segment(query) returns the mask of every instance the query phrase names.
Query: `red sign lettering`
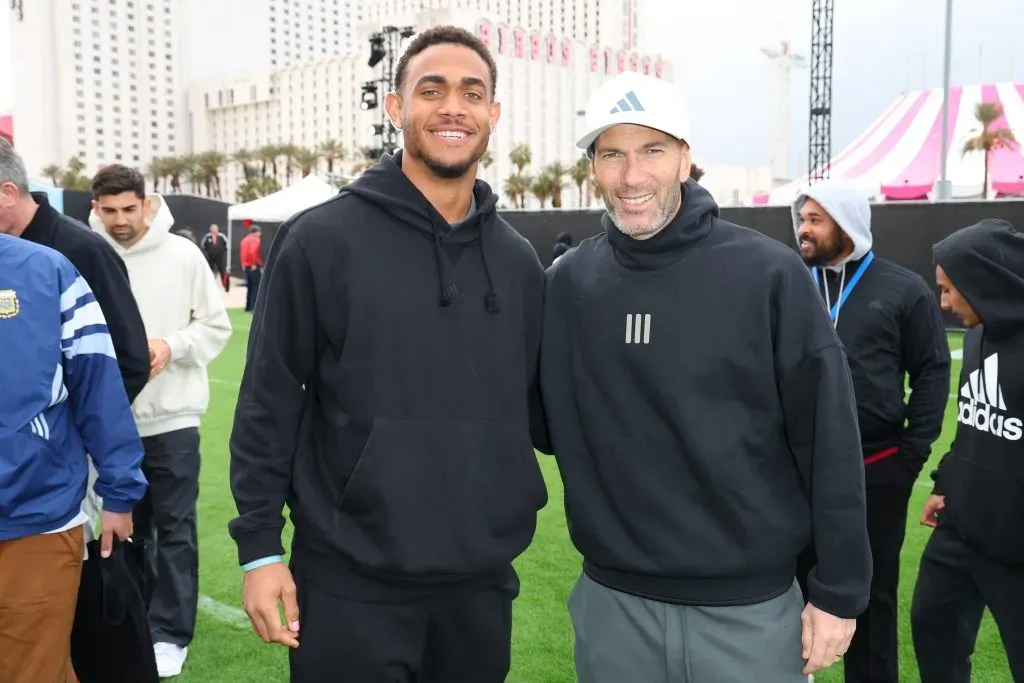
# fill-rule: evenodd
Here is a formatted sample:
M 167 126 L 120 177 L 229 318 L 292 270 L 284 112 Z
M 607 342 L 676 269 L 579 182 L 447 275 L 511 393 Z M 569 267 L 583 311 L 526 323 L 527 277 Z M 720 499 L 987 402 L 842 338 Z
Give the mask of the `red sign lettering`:
M 486 20 L 482 20 L 478 23 L 477 34 L 482 43 L 489 48 L 491 47 L 492 26 L 490 22 Z

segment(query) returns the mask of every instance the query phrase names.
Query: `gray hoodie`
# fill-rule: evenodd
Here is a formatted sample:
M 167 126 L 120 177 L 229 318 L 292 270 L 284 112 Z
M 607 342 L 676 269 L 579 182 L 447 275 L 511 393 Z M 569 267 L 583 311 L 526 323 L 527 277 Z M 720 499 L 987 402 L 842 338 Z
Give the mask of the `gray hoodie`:
M 854 185 L 842 180 L 828 180 L 811 186 L 796 198 L 791 209 L 795 236 L 801 222 L 799 213 L 808 197 L 819 203 L 851 240 L 854 246 L 853 252 L 829 269 L 837 272 L 849 262 L 861 259 L 871 250 L 873 242 L 871 231 L 871 210 L 867 195 Z

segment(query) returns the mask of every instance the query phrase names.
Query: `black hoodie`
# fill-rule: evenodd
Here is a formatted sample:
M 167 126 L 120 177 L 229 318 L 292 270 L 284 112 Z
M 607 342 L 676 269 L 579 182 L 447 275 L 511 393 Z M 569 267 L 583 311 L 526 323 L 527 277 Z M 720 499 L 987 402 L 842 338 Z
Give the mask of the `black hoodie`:
M 786 591 L 793 583 L 797 556 L 813 539 L 819 559 L 809 578 L 810 601 L 822 610 L 851 619 L 867 604 L 871 571 L 865 516 L 863 465 L 853 387 L 844 354 L 806 267 L 790 248 L 756 232 L 718 219 L 718 207 L 704 188 L 688 180 L 681 209 L 665 230 L 642 242 L 625 236 L 604 216 L 605 233 L 584 241 L 549 268 L 541 365 L 542 386 L 553 445 L 565 485 L 565 505 L 571 535 L 590 577 L 614 589 L 652 599 L 683 604 L 728 605 L 761 602 Z
M 934 260 L 983 322 L 966 333 L 958 393 L 958 423 L 954 443 L 938 469 L 934 493 L 947 496 L 942 516 L 979 553 L 1001 563 L 1024 566 L 1024 367 L 1024 235 L 1002 220 L 986 220 L 957 232 L 934 246 Z
M 496 214 L 497 196 L 479 179 L 474 186 L 475 213 L 452 228 L 400 170 L 401 155 L 387 156 L 337 196 L 288 220 L 275 237 L 257 302 L 231 440 L 231 485 L 240 516 L 229 524 L 242 563 L 281 553 L 282 509 L 287 501 L 295 526 L 294 554 L 327 581 L 353 586 L 355 576 L 392 589 L 469 583 L 483 576 L 503 574 L 533 539 L 537 511 L 546 504 L 546 491 L 532 445 L 547 449 L 536 381 L 544 294 L 544 272 L 533 247 Z

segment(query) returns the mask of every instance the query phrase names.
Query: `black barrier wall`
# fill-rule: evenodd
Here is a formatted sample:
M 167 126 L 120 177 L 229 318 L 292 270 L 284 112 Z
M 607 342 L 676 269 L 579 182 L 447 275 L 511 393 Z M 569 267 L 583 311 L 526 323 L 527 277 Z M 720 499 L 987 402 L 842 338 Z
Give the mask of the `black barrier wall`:
M 1004 219 L 1024 231 L 1024 200 L 999 200 L 940 203 L 918 202 L 872 204 L 872 226 L 875 253 L 913 270 L 934 286 L 934 268 L 931 261 L 931 245 L 959 229 L 987 218 Z M 572 235 L 575 244 L 602 231 L 601 218 L 603 210 L 502 211 L 502 216 L 532 244 L 544 266 L 549 266 L 556 236 L 565 230 Z M 203 197 L 171 194 L 163 195 L 175 219 L 175 229 L 191 227 L 197 240 L 206 233 L 210 224 L 217 223 L 223 232 L 227 226 L 227 203 Z M 795 248 L 792 218 L 789 207 L 733 207 L 720 209 L 723 219 L 751 228 Z M 84 222 L 88 219 L 91 195 L 81 192 L 65 191 L 63 212 Z M 239 221 L 231 229 L 231 269 L 233 276 L 242 277 L 237 261 L 238 246 L 247 230 Z M 277 224 L 261 224 L 263 253 L 265 260 L 278 229 Z M 958 324 L 951 316 L 946 321 L 952 327 Z

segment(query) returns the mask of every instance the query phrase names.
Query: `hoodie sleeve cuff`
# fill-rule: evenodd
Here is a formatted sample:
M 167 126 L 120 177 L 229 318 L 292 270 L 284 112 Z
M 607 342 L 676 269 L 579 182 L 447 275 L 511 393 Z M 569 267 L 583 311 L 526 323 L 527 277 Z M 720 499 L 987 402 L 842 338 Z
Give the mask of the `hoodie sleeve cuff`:
M 185 346 L 175 334 L 162 339 L 167 343 L 171 353 L 171 360 L 174 361 L 180 360 L 184 356 L 185 350 Z

